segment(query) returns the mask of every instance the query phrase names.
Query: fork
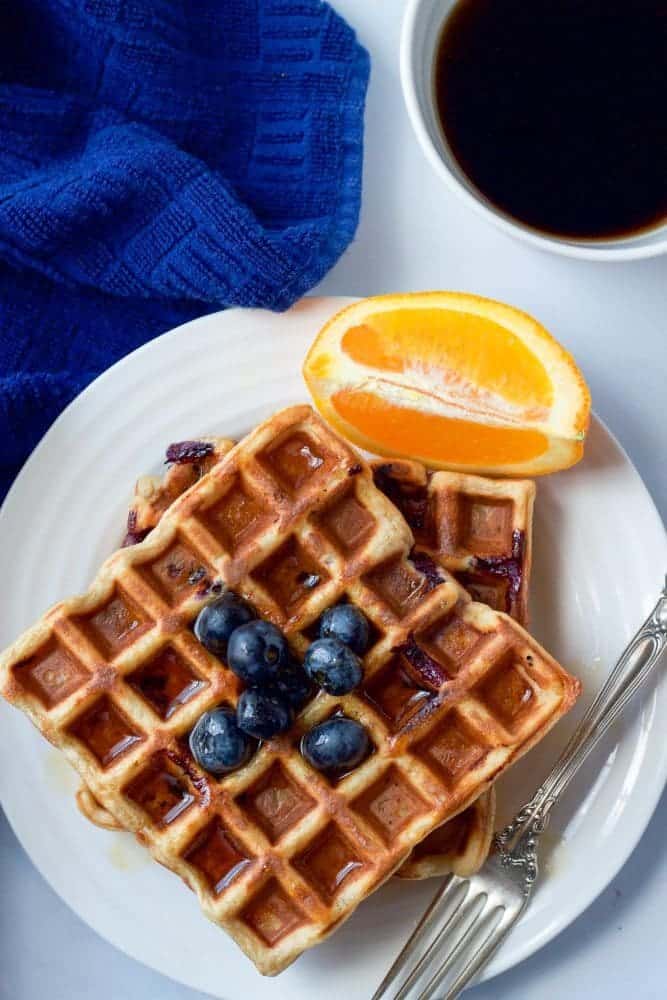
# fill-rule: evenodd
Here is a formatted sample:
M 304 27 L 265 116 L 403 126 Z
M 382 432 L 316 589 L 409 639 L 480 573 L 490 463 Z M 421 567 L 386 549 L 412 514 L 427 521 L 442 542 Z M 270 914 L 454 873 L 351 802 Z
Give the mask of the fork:
M 538 842 L 549 821 L 552 809 L 589 754 L 651 673 L 667 643 L 667 575 L 662 592 L 653 610 L 629 643 L 548 776 L 530 799 L 503 830 L 495 835 L 492 852 L 481 870 L 470 878 L 448 875 L 416 928 L 371 1000 L 405 1000 L 412 995 L 418 1000 L 430 1000 L 442 986 L 441 1000 L 453 1000 L 489 961 L 527 906 L 538 876 Z

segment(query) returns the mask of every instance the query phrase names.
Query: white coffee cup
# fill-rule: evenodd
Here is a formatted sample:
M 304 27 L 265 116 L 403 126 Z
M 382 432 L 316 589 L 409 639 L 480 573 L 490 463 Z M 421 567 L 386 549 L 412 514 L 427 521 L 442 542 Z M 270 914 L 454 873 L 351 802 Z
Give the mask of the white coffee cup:
M 434 90 L 434 62 L 443 24 L 458 0 L 408 0 L 402 28 L 400 62 L 402 88 L 410 119 L 422 149 L 438 174 L 458 196 L 476 211 L 504 231 L 543 249 L 581 259 L 604 261 L 624 261 L 656 256 L 667 251 L 667 225 L 620 238 L 588 240 L 555 236 L 537 231 L 502 212 L 479 192 L 461 169 L 447 144 L 437 114 Z

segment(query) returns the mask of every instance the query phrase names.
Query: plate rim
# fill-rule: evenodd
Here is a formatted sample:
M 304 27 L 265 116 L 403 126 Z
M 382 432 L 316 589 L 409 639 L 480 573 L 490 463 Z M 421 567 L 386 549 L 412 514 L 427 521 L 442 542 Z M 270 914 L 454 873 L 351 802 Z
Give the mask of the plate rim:
M 634 851 L 650 821 L 667 784 L 667 745 L 650 795 L 645 793 L 638 808 L 633 808 L 630 829 L 625 839 L 625 846 L 611 866 L 597 879 L 591 878 L 589 890 L 577 895 L 568 906 L 562 906 L 552 920 L 547 920 L 520 947 L 514 946 L 511 959 L 502 960 L 502 950 L 479 981 L 486 981 L 514 967 L 541 949 L 584 913 L 615 877 Z M 158 344 L 182 336 L 183 331 L 210 324 L 221 317 L 238 313 L 255 313 L 261 316 L 286 315 L 273 313 L 267 310 L 234 308 L 204 315 L 166 331 L 123 357 L 99 375 L 70 402 L 50 426 L 21 467 L 0 508 L 0 536 L 15 494 L 21 487 L 21 481 L 40 459 L 43 450 L 49 446 L 49 439 L 70 416 L 72 410 L 84 405 L 88 396 L 97 392 L 101 383 L 136 362 L 137 357 L 155 350 Z M 56 888 L 48 874 L 26 846 L 17 829 L 16 815 L 8 805 L 5 797 L 0 802 L 7 820 L 19 843 L 50 888 L 92 930 L 126 955 L 172 980 L 194 989 L 198 988 L 147 959 L 117 940 L 116 936 L 101 930 Z M 616 448 L 629 472 L 633 473 L 638 487 L 647 501 L 653 524 L 650 530 L 662 538 L 662 549 L 667 555 L 667 531 L 649 489 L 623 446 L 601 417 L 593 412 L 592 419 Z M 337 309 L 357 300 L 358 296 L 306 296 L 293 309 L 305 304 Z

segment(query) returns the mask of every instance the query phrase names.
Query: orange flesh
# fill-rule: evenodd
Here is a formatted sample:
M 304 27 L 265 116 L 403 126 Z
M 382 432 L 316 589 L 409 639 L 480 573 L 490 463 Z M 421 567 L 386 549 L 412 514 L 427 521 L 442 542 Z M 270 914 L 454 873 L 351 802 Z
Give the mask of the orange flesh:
M 496 393 L 515 405 L 533 407 L 551 407 L 553 400 L 553 387 L 545 367 L 516 334 L 492 320 L 479 315 L 445 309 L 410 309 L 403 308 L 373 314 L 363 323 L 346 330 L 341 341 L 341 350 L 354 361 L 369 368 L 390 372 L 426 370 L 431 376 L 440 374 L 444 390 L 454 374 L 480 388 Z
M 398 406 L 367 392 L 341 389 L 331 397 L 332 406 L 341 418 L 357 429 L 369 440 L 399 454 L 417 455 L 424 460 L 445 463 L 478 465 L 487 464 L 511 464 L 535 458 L 547 451 L 549 441 L 540 431 L 484 425 Z

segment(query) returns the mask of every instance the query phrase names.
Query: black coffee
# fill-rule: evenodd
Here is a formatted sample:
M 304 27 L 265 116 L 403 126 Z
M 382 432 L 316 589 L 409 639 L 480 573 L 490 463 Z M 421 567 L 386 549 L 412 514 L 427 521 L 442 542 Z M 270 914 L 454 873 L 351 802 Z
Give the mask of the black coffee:
M 451 151 L 470 180 L 490 202 L 519 221 L 549 233 L 580 238 L 619 237 L 659 225 L 667 219 L 667 0 L 460 0 L 444 25 L 436 56 L 435 85 L 438 114 Z

